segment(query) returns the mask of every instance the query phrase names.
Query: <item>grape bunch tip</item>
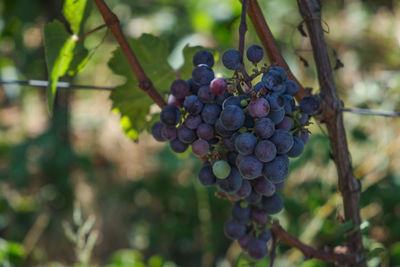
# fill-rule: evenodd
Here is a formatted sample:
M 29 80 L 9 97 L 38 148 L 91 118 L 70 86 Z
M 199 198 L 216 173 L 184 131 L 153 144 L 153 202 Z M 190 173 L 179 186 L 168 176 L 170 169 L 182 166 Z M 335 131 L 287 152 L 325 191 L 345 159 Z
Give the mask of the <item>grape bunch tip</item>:
M 240 70 L 243 66 L 243 59 L 239 51 L 232 49 L 225 52 L 222 57 L 222 63 L 227 69 L 236 71 L 229 79 L 215 78 L 212 68 L 214 64 L 214 56 L 207 50 L 200 50 L 193 57 L 194 68 L 190 79 L 184 80 L 178 79 L 172 83 L 167 105 L 161 112 L 160 121 L 155 122 L 151 130 L 153 137 L 160 142 L 169 141 L 171 149 L 177 153 L 183 153 L 191 146 L 192 152 L 204 161 L 198 177 L 201 184 L 208 187 L 216 185 L 218 192 L 233 203 L 232 210 L 232 218 L 227 221 L 224 227 L 224 231 L 227 237 L 238 242 L 241 248 L 252 258 L 256 260 L 264 258 L 268 253 L 268 243 L 272 236 L 268 228 L 270 215 L 280 212 L 283 208 L 283 200 L 277 192 L 282 188 L 288 175 L 290 159 L 301 155 L 308 140 L 309 133 L 307 127 L 311 116 L 318 112 L 319 100 L 316 96 L 307 96 L 297 104 L 294 98 L 298 91 L 297 83 L 288 79 L 285 70 L 278 66 L 257 68 L 264 55 L 263 49 L 256 44 L 247 48 L 246 57 L 256 68 L 252 76 L 262 75 L 261 80 L 249 89 L 246 85 L 251 83 Z

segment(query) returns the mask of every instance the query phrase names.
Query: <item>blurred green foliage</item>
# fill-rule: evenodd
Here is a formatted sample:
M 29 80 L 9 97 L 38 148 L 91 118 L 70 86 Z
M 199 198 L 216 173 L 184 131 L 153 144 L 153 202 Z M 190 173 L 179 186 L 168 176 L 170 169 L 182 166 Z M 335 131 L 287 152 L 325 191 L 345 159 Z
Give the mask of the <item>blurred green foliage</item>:
M 67 107 L 60 106 L 63 92 L 56 99 L 56 111 L 51 119 L 48 115 L 44 90 L 0 84 L 0 256 L 0 266 L 82 266 L 82 262 L 91 266 L 220 266 L 247 266 L 251 263 L 240 251 L 236 243 L 232 243 L 223 235 L 223 224 L 229 216 L 230 204 L 214 196 L 214 190 L 201 187 L 196 178 L 201 163 L 188 153 L 183 156 L 174 155 L 168 147 L 157 144 L 146 134 L 140 135 L 139 143 L 134 144 L 122 135 L 117 116 L 110 114 L 111 105 L 107 93 L 87 91 L 69 93 Z M 332 62 L 339 58 L 345 67 L 335 72 L 337 87 L 346 106 L 400 110 L 399 44 L 400 36 L 400 14 L 398 1 L 324 1 L 323 12 Z M 400 266 L 400 197 L 398 193 L 400 185 L 400 122 L 395 119 L 344 114 L 355 173 L 362 183 L 361 211 L 364 221 L 361 226 L 369 258 L 368 266 Z M 168 60 L 173 70 L 179 68 L 192 51 L 186 45 L 212 47 L 217 60 L 216 71 L 222 75 L 218 56 L 222 50 L 237 46 L 237 30 L 240 1 L 190 0 L 109 0 L 108 4 L 119 17 L 125 33 L 130 38 L 137 38 L 146 33 L 162 38 L 170 45 L 163 53 L 155 53 L 153 61 L 148 54 L 145 60 L 149 67 Z M 344 222 L 340 195 L 337 188 L 336 171 L 332 161 L 325 128 L 314 121 L 310 140 L 303 155 L 292 161 L 289 178 L 282 193 L 285 201 L 285 210 L 276 216 L 290 233 L 319 248 L 343 245 L 346 231 L 352 228 L 351 222 Z M 63 1 L 37 0 L 0 0 L 0 79 L 48 79 L 44 58 L 43 25 L 57 18 L 71 30 L 62 14 Z M 301 20 L 294 1 L 259 1 L 286 60 L 304 85 L 319 91 L 309 42 L 296 29 Z M 114 74 L 107 64 L 117 46 L 110 33 L 105 28 L 77 43 L 78 52 L 85 60 L 68 80 L 74 83 L 114 87 L 125 82 L 124 78 Z M 334 266 L 315 260 L 305 260 L 302 254 L 284 244 L 279 244 L 275 266 Z M 73 221 L 70 233 L 85 233 L 82 243 L 94 230 L 98 237 L 86 263 L 79 258 L 80 242 L 70 242 L 62 224 Z M 89 1 L 81 34 L 103 24 L 101 16 Z M 74 202 L 81 203 L 83 217 L 95 216 L 96 220 L 88 232 L 72 218 Z M 260 43 L 249 21 L 247 44 Z M 130 113 L 130 119 L 121 118 L 122 128 L 131 131 L 135 115 Z M 164 91 L 169 89 L 168 79 L 164 82 L 156 80 L 158 89 Z M 181 73 L 184 79 L 190 72 L 186 61 Z M 149 102 L 145 99 L 146 109 L 156 114 Z M 127 68 L 120 59 L 113 65 Z M 306 68 L 299 59 L 300 56 L 310 64 Z M 253 266 L 266 266 L 267 259 Z M 115 74 L 130 73 L 128 69 Z M 146 118 L 146 125 L 154 118 Z M 130 100 L 122 94 L 121 100 Z

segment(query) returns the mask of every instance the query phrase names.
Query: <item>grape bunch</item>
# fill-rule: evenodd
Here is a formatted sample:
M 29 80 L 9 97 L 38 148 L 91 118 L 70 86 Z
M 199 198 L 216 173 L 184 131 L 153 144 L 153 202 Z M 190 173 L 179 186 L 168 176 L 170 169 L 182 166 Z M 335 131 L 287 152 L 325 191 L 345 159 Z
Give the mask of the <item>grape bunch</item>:
M 294 97 L 298 91 L 297 83 L 287 79 L 287 73 L 280 66 L 256 66 L 263 58 L 263 49 L 256 44 L 248 48 L 246 55 L 255 68 L 251 76 L 243 73 L 243 58 L 239 51 L 232 49 L 225 52 L 222 57 L 223 64 L 227 69 L 234 70 L 233 78 L 215 78 L 213 68 L 214 56 L 208 50 L 200 50 L 193 57 L 194 68 L 190 79 L 184 80 L 178 79 L 172 83 L 167 106 L 161 110 L 160 120 L 153 125 L 152 134 L 157 141 L 169 141 L 171 149 L 178 153 L 185 152 L 191 145 L 192 152 L 204 161 L 198 176 L 200 183 L 207 187 L 216 185 L 219 194 L 232 202 L 232 218 L 226 222 L 224 231 L 227 237 L 238 241 L 242 249 L 248 252 L 251 257 L 256 260 L 264 258 L 268 252 L 268 241 L 272 238 L 268 226 L 268 216 L 280 212 L 283 207 L 282 197 L 276 192 L 282 188 L 288 175 L 289 158 L 297 157 L 302 153 L 309 136 L 308 128 L 310 116 L 316 113 L 319 107 L 318 97 L 314 96 L 305 97 L 297 105 Z M 253 86 L 252 83 L 259 75 L 262 79 Z

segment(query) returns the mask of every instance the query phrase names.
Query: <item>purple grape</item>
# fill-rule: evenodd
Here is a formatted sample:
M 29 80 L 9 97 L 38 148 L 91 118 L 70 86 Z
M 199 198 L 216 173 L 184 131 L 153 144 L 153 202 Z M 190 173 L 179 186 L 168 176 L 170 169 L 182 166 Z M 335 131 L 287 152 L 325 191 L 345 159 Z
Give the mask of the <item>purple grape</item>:
M 204 85 L 200 87 L 198 91 L 198 98 L 204 103 L 212 103 L 214 101 L 215 97 L 216 96 L 212 94 L 209 86 L 208 85 Z
M 284 181 L 288 174 L 289 164 L 289 160 L 287 156 L 288 155 L 282 155 L 278 156 L 272 161 L 264 164 L 263 173 L 263 175 L 273 183 L 276 184 Z
M 251 204 L 256 204 L 260 203 L 260 202 L 262 198 L 262 196 L 253 190 L 252 190 L 248 197 L 245 198 L 246 201 Z
M 254 191 L 261 195 L 271 196 L 275 193 L 276 189 L 275 185 L 269 181 L 269 180 L 262 176 L 254 180 L 253 187 Z
M 311 116 L 316 114 L 319 108 L 320 102 L 319 104 L 318 96 L 314 95 L 309 95 L 311 96 L 305 96 L 300 102 L 300 107 L 301 111 Z
M 268 139 L 269 138 L 274 134 L 275 128 L 274 122 L 271 119 L 267 118 L 261 118 L 255 122 L 254 129 L 254 133 L 259 137 L 264 139 Z
M 310 116 L 305 113 L 299 113 L 302 115 L 298 118 L 297 119 L 297 120 L 300 125 L 304 125 L 308 122 L 309 118 L 309 117 Z
M 241 237 L 238 241 L 239 244 L 242 249 L 246 251 L 248 249 L 248 245 L 251 239 L 251 237 L 247 234 L 245 234 L 245 235 Z
M 255 148 L 255 152 L 254 153 L 258 160 L 265 163 L 271 161 L 276 157 L 277 151 L 275 144 L 270 141 L 266 140 L 263 140 L 258 143 Z
M 232 207 L 232 218 L 242 224 L 246 224 L 249 220 L 250 219 L 251 211 L 252 210 L 251 206 L 244 202 L 238 201 Z
M 184 105 L 185 109 L 191 114 L 195 114 L 194 115 L 200 114 L 201 111 L 203 107 L 203 105 L 199 98 L 198 97 L 194 95 L 189 95 L 191 96 L 186 97 L 184 101 Z
M 168 105 L 172 105 L 178 107 L 182 107 L 183 105 L 184 99 L 177 99 L 174 95 L 170 94 L 168 97 Z
M 259 239 L 251 239 L 248 244 L 248 249 L 247 249 L 250 256 L 251 257 L 256 260 L 260 260 L 264 258 L 268 253 L 268 252 L 267 242 L 264 241 Z
M 186 97 L 189 93 L 190 91 L 190 87 L 188 83 L 185 80 L 177 79 L 172 84 L 170 88 L 172 95 L 173 95 L 178 99 L 182 99 Z
M 269 102 L 271 110 L 272 111 L 277 111 L 283 108 L 284 106 L 284 100 L 285 102 L 284 96 L 278 93 L 271 93 L 273 94 L 268 94 L 266 98 Z
M 223 110 L 224 109 L 227 107 L 232 105 L 235 106 L 241 107 L 240 102 L 240 101 L 239 97 L 235 96 L 231 96 L 227 98 L 226 98 L 223 103 L 222 106 Z
M 288 95 L 283 95 L 284 97 L 284 104 L 285 114 L 292 114 L 292 113 L 295 109 L 295 102 L 292 96 Z
M 206 104 L 203 109 L 201 116 L 204 122 L 208 123 L 213 125 L 218 119 L 221 112 L 221 108 L 219 105 L 215 104 Z
M 170 105 L 168 105 L 162 109 L 160 116 L 161 122 L 168 126 L 173 126 L 177 125 L 180 121 L 181 117 L 181 114 L 179 110 L 176 106 Z
M 166 137 L 165 139 L 162 135 L 162 130 L 165 126 L 164 125 L 161 121 L 158 121 L 154 123 L 151 130 L 152 135 L 156 141 L 162 142 L 166 141 Z
M 293 137 L 290 132 L 284 130 L 276 129 L 274 133 L 270 140 L 275 144 L 277 151 L 278 154 L 284 154 L 288 152 L 292 147 L 294 143 L 293 138 Z
M 200 85 L 195 82 L 194 82 L 192 78 L 191 78 L 186 81 L 189 85 L 190 89 L 190 92 L 195 95 L 197 95 L 198 90 L 200 87 Z
M 240 188 L 242 184 L 242 179 L 239 172 L 236 167 L 232 167 L 230 172 L 227 178 L 223 179 L 218 179 L 217 182 L 218 186 L 225 192 L 230 194 L 233 193 L 237 192 Z
M 252 191 L 252 187 L 249 181 L 247 180 L 243 180 L 242 183 L 241 187 L 239 189 L 236 193 L 237 196 L 241 198 L 246 198 L 250 195 Z
M 273 111 L 273 110 L 270 111 L 267 117 L 268 118 L 269 118 L 276 124 L 280 123 L 283 119 L 285 116 L 285 110 L 286 109 L 282 108 L 281 109 Z
M 197 128 L 196 132 L 198 137 L 205 140 L 209 140 L 213 138 L 214 136 L 214 130 L 212 126 L 208 124 L 202 123 Z
M 266 88 L 269 90 L 276 92 L 278 92 L 284 89 L 284 83 L 285 81 L 282 76 L 280 72 L 274 69 L 271 69 L 263 75 L 262 80 L 264 83 Z
M 269 214 L 276 214 L 280 212 L 283 208 L 283 201 L 280 195 L 277 193 L 270 197 L 265 197 L 267 196 L 262 197 L 261 204 L 264 210 Z
M 207 141 L 200 139 L 193 142 L 192 147 L 192 152 L 196 155 L 200 157 L 204 157 L 209 151 L 209 145 Z
M 177 135 L 177 131 L 175 127 L 172 127 L 164 126 L 161 131 L 161 135 L 167 140 L 172 140 L 176 139 Z
M 225 100 L 226 99 L 231 96 L 233 95 L 227 91 L 226 91 L 221 95 L 220 95 L 215 98 L 215 102 L 219 105 L 222 106 L 222 105 Z
M 193 65 L 196 66 L 201 64 L 205 64 L 211 68 L 213 67 L 214 63 L 214 58 L 212 54 L 212 53 L 207 50 L 198 50 L 193 57 Z
M 260 46 L 256 45 L 253 45 L 248 48 L 246 53 L 248 60 L 254 63 L 255 64 L 261 61 L 264 55 L 264 51 L 263 50 Z
M 227 130 L 223 125 L 220 119 L 218 119 L 215 125 L 215 129 L 216 133 L 222 137 L 229 137 L 235 132 L 233 131 Z
M 256 84 L 255 85 L 253 89 L 254 92 L 257 93 L 262 89 L 266 89 L 264 84 L 263 82 L 259 82 Z
M 242 127 L 244 123 L 245 119 L 245 116 L 242 109 L 240 107 L 234 106 L 228 106 L 221 112 L 220 116 L 220 120 L 223 127 L 229 131 L 234 131 Z
M 263 165 L 256 157 L 252 156 L 245 156 L 240 162 L 240 163 L 238 167 L 240 172 L 243 177 L 243 178 L 251 180 L 256 178 L 260 176 L 262 172 L 263 166 Z
M 262 232 L 258 235 L 258 239 L 265 241 L 263 242 L 268 242 L 272 237 L 271 232 L 268 228 L 264 228 Z
M 200 170 L 199 175 L 198 177 L 201 184 L 205 186 L 210 186 L 215 184 L 217 179 L 213 173 L 211 164 L 209 162 L 205 162 Z
M 241 134 L 235 138 L 235 147 L 238 152 L 243 155 L 249 155 L 253 153 L 255 148 L 257 144 L 257 138 L 252 134 L 248 132 L 246 132 Z
M 211 81 L 210 86 L 211 93 L 217 96 L 223 95 L 227 88 L 227 84 L 225 80 L 226 79 L 220 78 L 216 78 Z
M 246 234 L 246 226 L 234 220 L 231 219 L 226 222 L 224 227 L 224 231 L 227 237 L 233 240 L 239 239 L 240 238 L 244 235 Z
M 249 113 L 252 117 L 257 118 L 262 118 L 267 116 L 270 110 L 270 107 L 268 101 L 264 98 L 258 98 L 251 100 L 251 102 L 249 104 Z
M 292 147 L 287 153 L 288 156 L 291 157 L 296 157 L 300 156 L 304 149 L 304 144 L 302 140 L 298 137 L 297 136 L 293 136 L 294 143 Z
M 183 125 L 179 127 L 177 131 L 178 139 L 182 142 L 188 144 L 189 144 L 193 143 L 196 139 L 197 137 L 195 131 L 186 127 L 187 126 Z
M 170 146 L 173 151 L 177 153 L 182 153 L 186 151 L 188 147 L 188 144 L 181 142 L 178 138 L 171 141 L 170 142 Z
M 241 67 L 242 57 L 238 50 L 233 49 L 232 49 L 225 51 L 222 57 L 222 61 L 224 66 L 228 69 L 233 70 L 239 69 Z
M 284 93 L 292 96 L 296 96 L 296 95 L 298 91 L 298 87 L 297 83 L 291 80 L 287 80 L 285 83 L 285 91 Z
M 307 144 L 309 137 L 309 133 L 305 131 L 303 133 L 303 130 L 300 134 L 300 138 L 304 144 Z
M 266 224 L 268 220 L 267 213 L 264 209 L 257 208 L 253 208 L 251 212 L 251 217 L 252 221 L 258 224 Z
M 193 130 L 197 129 L 197 128 L 202 122 L 201 116 L 199 115 L 189 115 L 185 120 L 184 125 L 188 128 Z
M 201 85 L 209 85 L 210 83 L 214 78 L 214 73 L 212 69 L 207 65 L 203 64 L 199 64 L 201 65 L 198 65 L 193 69 L 192 74 L 193 81 Z
M 293 125 L 293 121 L 290 117 L 286 117 L 286 115 L 283 120 L 278 124 L 276 125 L 276 129 L 284 130 L 289 131 L 292 129 Z

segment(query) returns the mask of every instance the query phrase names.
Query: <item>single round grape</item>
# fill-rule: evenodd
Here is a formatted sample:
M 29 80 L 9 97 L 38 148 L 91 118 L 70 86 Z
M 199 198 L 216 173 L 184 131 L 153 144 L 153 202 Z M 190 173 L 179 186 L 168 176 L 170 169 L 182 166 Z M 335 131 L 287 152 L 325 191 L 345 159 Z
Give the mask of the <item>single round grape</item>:
M 272 161 L 264 164 L 263 173 L 263 175 L 273 183 L 276 184 L 284 181 L 286 178 L 288 174 L 289 164 L 289 160 L 287 156 L 288 155 L 279 155 Z
M 218 119 L 221 112 L 221 107 L 217 104 L 206 104 L 203 109 L 201 116 L 204 122 L 208 123 L 213 125 Z
M 222 60 L 224 66 L 228 69 L 233 70 L 239 69 L 241 67 L 242 57 L 239 51 L 238 51 L 234 49 L 230 49 L 223 53 Z
M 168 105 L 162 109 L 160 116 L 161 122 L 168 126 L 173 126 L 177 125 L 180 121 L 181 117 L 181 114 L 179 110 L 176 106 L 170 105 Z
M 230 172 L 227 178 L 223 179 L 218 179 L 217 182 L 218 185 L 220 189 L 221 189 L 225 192 L 231 194 L 237 192 L 240 188 L 242 184 L 242 179 L 239 172 L 236 167 L 232 167 Z
M 188 95 L 190 91 L 190 87 L 188 83 L 184 80 L 178 79 L 172 83 L 170 88 L 172 95 L 174 95 L 177 99 L 181 99 L 185 98 Z
M 189 79 L 185 81 L 189 84 L 190 90 L 190 92 L 195 95 L 197 95 L 198 89 L 199 89 L 201 85 L 195 82 L 194 82 L 192 78 Z
M 214 130 L 212 126 L 208 124 L 202 123 L 197 128 L 196 133 L 198 137 L 205 140 L 209 140 L 213 138 L 214 136 Z
M 198 91 L 198 98 L 204 103 L 212 103 L 214 101 L 215 97 L 215 95 L 211 93 L 210 87 L 208 85 L 204 85 L 200 87 Z
M 261 61 L 264 55 L 264 51 L 263 50 L 260 46 L 256 45 L 251 45 L 247 50 L 246 55 L 249 61 L 250 61 L 256 64 L 257 63 Z
M 253 153 L 257 143 L 257 139 L 252 133 L 246 132 L 241 134 L 235 138 L 235 147 L 238 152 L 243 155 L 249 155 Z
M 246 201 L 251 204 L 256 204 L 260 203 L 260 202 L 262 198 L 262 196 L 253 190 L 252 190 L 248 197 L 245 198 Z
M 164 126 L 161 131 L 161 135 L 167 140 L 172 140 L 176 139 L 177 135 L 177 131 L 175 127 L 172 127 Z
M 297 136 L 293 136 L 294 144 L 291 149 L 287 152 L 287 155 L 290 157 L 297 157 L 301 155 L 304 149 L 304 144 L 302 140 L 298 137 Z
M 275 144 L 277 151 L 278 154 L 284 154 L 288 152 L 292 147 L 294 143 L 292 134 L 289 131 L 277 129 L 274 133 L 270 140 Z
M 196 139 L 197 137 L 195 131 L 186 127 L 187 126 L 183 125 L 179 127 L 177 131 L 177 135 L 179 140 L 184 143 L 189 144 L 193 143 Z
M 269 180 L 262 176 L 260 176 L 260 177 L 254 180 L 253 187 L 254 191 L 261 195 L 271 196 L 275 193 L 276 189 L 275 185 L 269 181 Z
M 238 201 L 232 207 L 232 211 L 231 209 L 232 214 L 232 218 L 242 224 L 246 224 L 249 220 L 250 219 L 251 211 L 252 209 L 250 204 L 249 206 L 246 202 Z
M 224 137 L 231 137 L 234 132 L 235 131 L 231 131 L 225 128 L 220 119 L 219 118 L 215 124 L 215 131 L 219 136 Z
M 257 118 L 262 118 L 267 116 L 270 110 L 270 107 L 268 101 L 264 98 L 257 98 L 253 100 L 252 100 L 249 105 L 249 113 L 252 117 Z
M 186 97 L 184 101 L 184 106 L 187 111 L 191 114 L 195 114 L 195 115 L 200 113 L 203 107 L 203 105 L 199 98 L 198 97 L 194 95 L 189 95 L 191 96 Z
M 302 111 L 303 112 L 311 116 L 316 114 L 319 108 L 319 102 L 318 97 L 314 95 L 309 95 L 311 96 L 305 96 L 300 102 L 300 108 Z
M 254 153 L 258 160 L 265 163 L 271 161 L 276 157 L 277 151 L 275 144 L 270 141 L 266 140 L 262 140 L 264 141 L 261 141 L 256 145 Z
M 297 83 L 291 80 L 287 80 L 285 83 L 285 91 L 284 93 L 292 96 L 296 96 L 296 95 L 298 91 L 298 87 Z
M 216 178 L 214 174 L 213 173 L 211 164 L 209 162 L 205 162 L 200 170 L 198 177 L 201 184 L 205 186 L 210 186 L 215 184 L 216 182 Z
M 293 120 L 289 117 L 285 116 L 283 120 L 278 124 L 276 125 L 276 129 L 284 130 L 289 131 L 292 129 L 293 125 Z
M 201 64 L 205 64 L 212 68 L 214 64 L 214 58 L 212 54 L 212 53 L 207 50 L 198 50 L 193 57 L 193 65 L 196 66 Z
M 284 90 L 284 80 L 283 80 L 281 75 L 280 72 L 273 70 L 269 70 L 268 72 L 264 73 L 262 77 L 262 81 L 264 82 L 265 87 L 269 90 L 274 92 L 278 92 Z
M 242 183 L 241 187 L 239 189 L 236 193 L 237 196 L 243 199 L 248 197 L 251 193 L 252 191 L 252 187 L 249 181 L 247 180 L 243 180 Z
M 238 167 L 240 172 L 243 177 L 243 178 L 251 180 L 256 178 L 260 176 L 262 172 L 263 166 L 263 165 L 256 157 L 252 156 L 245 156 L 240 162 L 239 166 Z
M 274 134 L 275 128 L 274 122 L 271 119 L 267 118 L 261 118 L 255 122 L 254 129 L 254 133 L 259 137 L 263 139 L 267 139 L 271 137 Z
M 223 95 L 227 88 L 227 84 L 225 80 L 226 79 L 221 78 L 216 78 L 211 81 L 210 86 L 211 93 L 217 96 Z
M 178 107 L 182 107 L 184 102 L 184 99 L 177 99 L 174 95 L 170 94 L 168 97 L 168 105 L 172 105 Z
M 247 234 L 246 234 L 243 236 L 239 239 L 238 238 L 238 242 L 241 248 L 246 251 L 248 249 L 248 245 L 251 239 L 251 237 Z
M 192 148 L 192 152 L 196 155 L 200 157 L 204 157 L 209 151 L 209 145 L 207 141 L 202 139 L 199 139 L 194 142 L 193 141 Z
M 284 96 L 278 93 L 271 93 L 273 94 L 268 94 L 267 97 L 266 97 L 269 102 L 271 110 L 272 111 L 276 111 L 282 109 L 284 106 L 285 101 Z
M 282 108 L 278 110 L 271 110 L 267 117 L 268 118 L 269 118 L 276 124 L 280 123 L 283 119 L 285 116 L 285 110 L 282 106 Z
M 220 115 L 220 120 L 224 128 L 228 130 L 229 131 L 234 131 L 242 127 L 244 123 L 245 120 L 245 116 L 242 109 L 240 107 L 234 106 L 228 106 L 224 109 L 223 109 Z
M 202 119 L 200 115 L 189 115 L 185 120 L 184 125 L 188 128 L 193 130 L 197 129 L 198 126 L 202 123 Z
M 276 214 L 280 212 L 283 208 L 283 201 L 280 195 L 276 193 L 274 195 L 270 197 L 265 197 L 267 196 L 262 197 L 261 204 L 264 210 L 269 214 Z
M 162 135 L 162 130 L 165 126 L 164 125 L 161 121 L 157 121 L 157 122 L 153 124 L 151 131 L 152 135 L 154 138 L 156 140 L 160 142 L 166 141 L 166 137 L 165 139 Z
M 295 102 L 293 97 L 289 95 L 283 95 L 284 97 L 284 104 L 285 114 L 292 114 L 295 109 Z
M 266 89 L 264 84 L 263 82 L 259 82 L 254 86 L 253 91 L 256 93 L 258 93 L 260 90 L 265 88 Z
M 235 96 L 231 96 L 227 98 L 226 98 L 223 103 L 222 106 L 223 110 L 224 109 L 229 106 L 232 105 L 236 106 L 241 107 L 240 101 L 239 97 Z
M 252 221 L 258 224 L 266 224 L 268 220 L 267 212 L 263 209 L 257 208 L 253 208 L 251 212 L 251 217 Z
M 270 67 L 269 71 L 275 71 L 279 73 L 283 81 L 286 81 L 287 80 L 287 76 L 286 72 L 282 67 L 278 66 L 275 66 L 271 68 Z
M 230 166 L 227 162 L 223 160 L 218 160 L 220 161 L 215 162 L 212 167 L 213 168 L 213 172 L 216 177 L 220 179 L 224 179 L 228 177 L 231 171 L 231 167 Z
M 177 153 L 182 153 L 186 151 L 188 147 L 188 144 L 182 142 L 177 138 L 171 141 L 170 142 L 170 146 L 173 151 Z
M 207 65 L 205 64 L 201 64 L 199 65 L 198 65 L 193 69 L 192 74 L 193 81 L 201 85 L 209 85 L 210 83 L 214 78 L 214 74 L 213 70 Z
M 264 258 L 268 253 L 267 241 L 266 243 L 265 241 L 258 239 L 251 239 L 248 244 L 248 252 L 251 258 L 255 259 L 256 260 L 260 260 Z
M 246 227 L 244 224 L 240 224 L 240 223 L 232 219 L 231 219 L 226 222 L 224 227 L 224 231 L 227 237 L 233 240 L 235 240 L 241 238 L 246 232 Z

